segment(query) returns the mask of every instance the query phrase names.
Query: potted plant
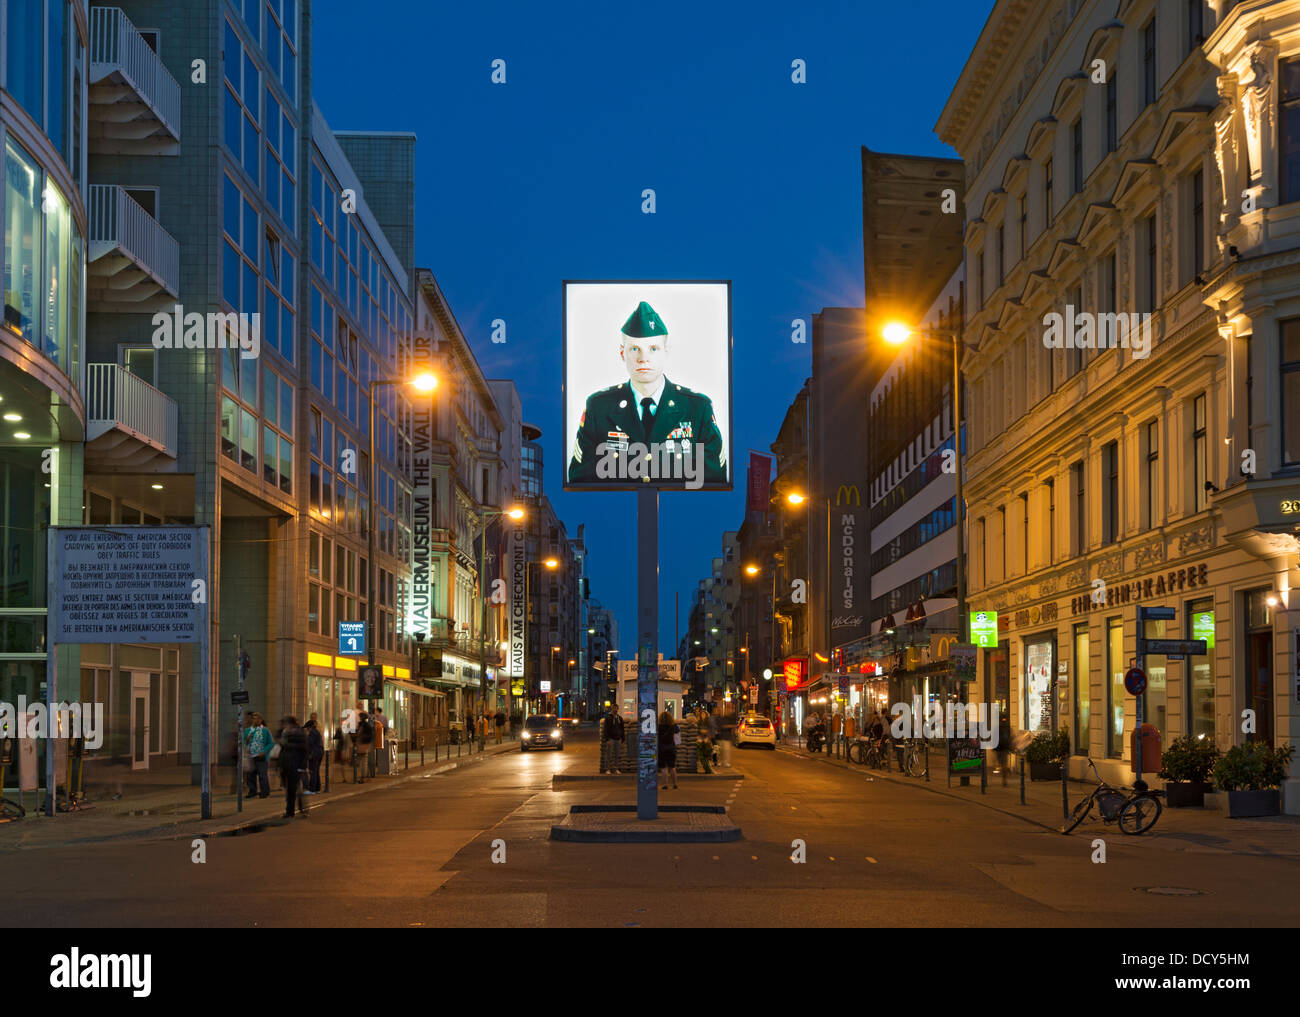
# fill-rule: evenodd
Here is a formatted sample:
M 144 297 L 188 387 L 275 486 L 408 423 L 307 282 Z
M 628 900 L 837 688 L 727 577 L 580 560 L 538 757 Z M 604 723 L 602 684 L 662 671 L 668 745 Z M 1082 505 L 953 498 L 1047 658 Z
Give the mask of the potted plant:
M 1252 741 L 1232 747 L 1218 759 L 1213 768 L 1214 782 L 1216 789 L 1227 792 L 1229 818 L 1246 818 L 1278 815 L 1280 810 L 1279 787 L 1288 774 L 1293 748 L 1290 744 L 1273 749 L 1261 742 Z
M 1069 754 L 1069 735 L 1068 728 L 1063 727 L 1055 733 L 1043 730 L 1033 737 L 1025 751 L 1025 758 L 1029 766 L 1031 780 L 1061 780 L 1061 763 Z
M 1166 799 L 1169 807 L 1203 807 L 1204 795 L 1213 788 L 1208 779 L 1220 755 L 1212 737 L 1186 735 L 1176 739 L 1162 750 L 1162 767 L 1156 776 L 1166 781 Z

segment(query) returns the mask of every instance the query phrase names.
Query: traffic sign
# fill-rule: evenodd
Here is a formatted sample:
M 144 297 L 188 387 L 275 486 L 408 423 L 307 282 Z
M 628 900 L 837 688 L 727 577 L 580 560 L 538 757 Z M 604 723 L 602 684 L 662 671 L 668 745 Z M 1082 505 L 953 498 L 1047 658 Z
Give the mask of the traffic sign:
M 1195 655 L 1199 656 L 1207 654 L 1207 645 L 1204 639 L 1194 640 L 1148 639 L 1144 641 L 1142 649 L 1147 654 Z
M 339 655 L 366 655 L 366 640 L 365 633 L 366 623 L 362 621 L 340 621 L 338 623 Z
M 1139 615 L 1142 620 L 1174 620 L 1176 617 L 1176 609 L 1172 607 L 1150 607 L 1144 606 L 1139 608 Z
M 230 694 L 232 705 L 246 704 L 250 702 L 250 694 L 248 689 L 241 690 L 232 690 Z
M 1146 690 L 1147 684 L 1147 678 L 1143 670 L 1134 666 L 1126 672 L 1124 678 L 1124 686 L 1129 693 L 1135 696 L 1139 696 Z

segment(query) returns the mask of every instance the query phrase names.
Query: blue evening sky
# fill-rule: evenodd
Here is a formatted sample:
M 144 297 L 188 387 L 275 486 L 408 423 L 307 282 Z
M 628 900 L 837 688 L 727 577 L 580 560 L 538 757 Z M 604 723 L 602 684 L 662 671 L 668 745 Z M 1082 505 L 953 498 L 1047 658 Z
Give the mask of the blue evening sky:
M 317 0 L 314 9 L 313 89 L 333 129 L 411 131 L 417 134 L 416 263 L 434 271 L 487 376 L 514 379 L 526 419 L 543 429 L 546 489 L 571 535 L 585 522 L 592 595 L 617 612 L 624 659 L 635 651 L 635 494 L 562 492 L 560 484 L 572 436 L 561 433 L 561 280 L 568 278 L 733 279 L 735 490 L 665 494 L 660 497 L 660 653 L 675 655 L 674 592 L 681 593 L 679 630 L 684 631 L 693 591 L 720 552 L 721 534 L 743 522 L 746 449 L 768 450 L 787 408 L 810 371 L 810 346 L 792 344 L 790 323 L 829 306 L 861 306 L 863 299 L 860 146 L 886 152 L 953 156 L 931 131 L 993 5 L 989 0 L 713 4 L 669 2 L 646 5 L 516 2 L 448 4 L 413 0 Z M 791 61 L 806 60 L 807 84 L 791 83 Z M 507 322 L 507 343 L 490 343 L 491 321 Z M 490 83 L 492 60 L 506 60 L 506 84 Z M 641 213 L 641 192 L 656 190 L 657 214 Z

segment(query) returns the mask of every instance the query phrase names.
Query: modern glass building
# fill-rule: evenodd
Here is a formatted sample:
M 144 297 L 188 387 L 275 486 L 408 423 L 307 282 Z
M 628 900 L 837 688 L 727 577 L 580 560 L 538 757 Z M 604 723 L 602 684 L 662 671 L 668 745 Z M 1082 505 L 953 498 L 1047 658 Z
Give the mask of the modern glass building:
M 44 695 L 46 678 L 46 527 L 81 521 L 81 445 L 87 418 L 81 392 L 84 367 L 85 253 L 88 224 L 86 184 L 88 21 L 85 3 L 65 0 L 6 0 L 0 3 L 0 140 L 4 159 L 4 185 L 0 195 L 0 219 L 3 223 L 3 321 L 0 325 L 0 626 L 0 701 L 36 700 Z M 74 659 L 64 677 L 75 675 Z

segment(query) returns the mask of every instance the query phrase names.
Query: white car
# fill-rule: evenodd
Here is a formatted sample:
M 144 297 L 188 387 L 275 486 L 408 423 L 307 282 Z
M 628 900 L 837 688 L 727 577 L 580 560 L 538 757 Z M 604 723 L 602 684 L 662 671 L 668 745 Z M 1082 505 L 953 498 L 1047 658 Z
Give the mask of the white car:
M 763 745 L 774 750 L 776 746 L 776 733 L 769 718 L 757 715 L 748 715 L 739 722 L 735 730 L 735 743 L 738 748 L 748 744 L 754 744 Z

